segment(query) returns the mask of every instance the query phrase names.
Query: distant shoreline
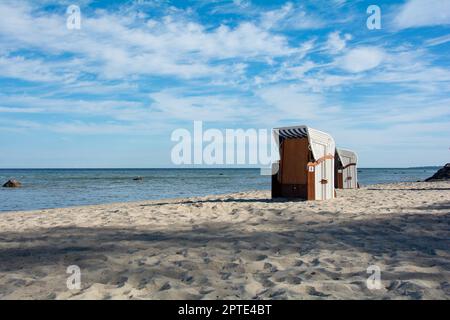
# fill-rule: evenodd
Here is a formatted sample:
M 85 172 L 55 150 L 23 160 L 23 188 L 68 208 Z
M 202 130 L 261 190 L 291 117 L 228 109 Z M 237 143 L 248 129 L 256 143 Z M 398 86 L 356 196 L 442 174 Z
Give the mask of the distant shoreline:
M 164 167 L 158 168 L 159 167 L 141 168 L 117 168 L 113 167 L 109 168 L 97 168 L 93 167 L 85 168 L 46 168 L 0 168 L 0 170 L 6 171 L 7 170 L 259 170 L 262 168 L 256 167 L 252 167 L 248 168 L 244 167 L 235 167 L 237 168 L 229 167 L 209 167 L 205 168 L 193 167 L 176 167 L 172 168 L 168 167 Z M 429 166 L 407 167 L 358 167 L 358 169 L 370 170 L 373 169 L 428 169 L 441 168 L 442 166 Z
M 11 179 L 19 181 L 23 187 L 14 189 L 6 188 L 0 188 L 0 212 L 32 210 L 47 208 L 63 208 L 77 206 L 165 199 L 177 199 L 181 198 L 228 194 L 238 192 L 247 192 L 251 190 L 271 190 L 270 177 L 260 175 L 259 169 L 249 168 L 228 168 L 224 169 L 206 168 L 192 169 L 186 168 L 168 169 L 114 169 L 6 169 L 0 170 L 0 185 Z M 431 176 L 439 169 L 435 167 L 416 168 L 358 169 L 358 182 L 363 186 L 401 182 L 411 182 L 422 181 Z

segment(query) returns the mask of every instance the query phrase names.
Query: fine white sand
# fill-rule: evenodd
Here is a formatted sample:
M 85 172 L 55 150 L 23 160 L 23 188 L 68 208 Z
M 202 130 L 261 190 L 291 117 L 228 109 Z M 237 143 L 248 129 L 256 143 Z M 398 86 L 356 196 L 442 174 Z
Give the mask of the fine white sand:
M 338 199 L 326 201 L 271 201 L 269 192 L 251 192 L 198 198 L 114 204 L 0 214 L 0 299 L 269 299 L 450 299 L 450 182 L 408 183 L 369 186 L 358 190 L 337 190 Z M 81 290 L 69 290 L 66 286 L 66 268 L 77 264 L 81 269 Z M 366 285 L 367 267 L 377 265 L 381 270 L 381 290 L 369 290 Z

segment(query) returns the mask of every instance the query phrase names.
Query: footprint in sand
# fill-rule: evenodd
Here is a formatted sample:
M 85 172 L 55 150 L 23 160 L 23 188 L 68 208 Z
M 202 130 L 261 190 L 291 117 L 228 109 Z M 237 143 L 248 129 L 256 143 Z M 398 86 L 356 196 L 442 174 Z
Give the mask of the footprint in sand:
M 272 277 L 275 282 L 281 283 L 286 281 L 286 274 L 283 272 L 275 272 L 275 273 Z
M 138 284 L 137 289 L 140 290 L 144 289 L 150 281 L 148 279 L 144 278 L 145 279 L 141 279 Z
M 321 264 L 320 263 L 320 262 L 318 258 L 315 258 L 311 263 L 311 265 L 315 267 Z
M 305 263 L 301 260 L 296 260 L 294 264 L 295 267 L 299 267 L 303 265 Z
M 403 296 L 407 296 L 415 300 L 421 299 L 423 295 L 423 288 L 411 282 L 407 281 L 403 281 L 399 280 L 401 281 L 394 281 L 386 288 L 390 291 L 392 291 Z
M 212 261 L 211 260 L 209 257 L 205 257 L 204 256 L 203 261 L 205 264 L 208 264 Z
M 262 254 L 258 254 L 255 258 L 256 261 L 260 261 L 264 260 L 269 256 Z
M 269 272 L 273 273 L 278 271 L 277 267 L 272 265 L 271 263 L 266 262 L 265 264 L 264 262 L 263 268 L 264 270 L 268 270 Z
M 273 299 L 278 299 L 283 298 L 281 297 L 285 295 L 286 291 L 285 289 L 280 289 L 278 290 L 277 290 L 273 292 L 268 296 Z
M 446 295 L 449 296 L 450 296 L 450 283 L 448 282 L 442 282 L 440 285 L 441 290 L 443 290 Z
M 57 296 L 55 292 L 50 292 L 52 293 L 48 294 L 46 299 L 49 300 L 55 300 Z
M 245 273 L 245 270 L 243 266 L 239 264 L 231 262 L 226 264 L 222 267 L 222 270 L 226 271 L 230 271 L 236 273 Z
M 119 288 L 123 287 L 128 280 L 128 277 L 124 276 L 123 276 L 119 277 L 119 278 L 112 281 L 114 285 L 115 285 Z
M 190 284 L 194 281 L 194 277 L 188 274 L 183 274 L 181 278 L 181 281 L 185 283 Z
M 318 297 L 327 297 L 331 295 L 327 294 L 326 294 L 322 292 L 317 291 L 314 287 L 308 287 L 307 289 L 307 293 L 310 295 Z
M 178 251 L 175 253 L 184 256 L 182 257 L 187 257 L 188 253 L 188 250 L 187 249 L 183 249 Z
M 300 285 L 302 283 L 302 279 L 299 277 L 293 276 L 289 276 L 286 278 L 286 282 L 289 284 L 294 285 Z
M 255 275 L 255 280 L 261 283 L 262 287 L 266 288 L 270 288 L 275 286 L 275 283 L 273 282 L 269 279 L 270 275 L 266 275 L 260 274 L 259 275 Z
M 163 291 L 171 289 L 171 286 L 169 282 L 165 282 L 160 288 L 159 291 Z
M 231 274 L 232 273 L 225 272 L 221 272 L 220 275 L 221 275 L 221 279 L 224 280 L 228 280 L 230 278 Z

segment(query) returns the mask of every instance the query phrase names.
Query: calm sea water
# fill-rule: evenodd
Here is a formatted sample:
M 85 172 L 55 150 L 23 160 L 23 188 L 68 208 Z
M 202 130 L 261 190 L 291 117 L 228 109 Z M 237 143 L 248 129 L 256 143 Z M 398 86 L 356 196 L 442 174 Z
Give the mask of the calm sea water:
M 23 187 L 15 189 L 0 187 L 0 211 L 30 210 L 117 202 L 210 195 L 252 190 L 265 190 L 270 189 L 270 176 L 261 176 L 258 169 L 13 169 L 0 169 L 0 185 L 12 178 L 22 181 Z M 427 167 L 425 168 L 391 169 L 358 169 L 360 185 L 395 182 L 422 180 L 432 175 L 439 167 Z M 143 177 L 142 181 L 133 181 L 133 177 Z

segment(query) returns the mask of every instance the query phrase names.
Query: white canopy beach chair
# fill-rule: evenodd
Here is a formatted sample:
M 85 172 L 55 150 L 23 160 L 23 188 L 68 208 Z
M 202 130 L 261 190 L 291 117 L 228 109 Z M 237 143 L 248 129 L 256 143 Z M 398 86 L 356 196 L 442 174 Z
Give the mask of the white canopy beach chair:
M 278 171 L 272 176 L 272 197 L 287 197 L 300 198 L 310 200 L 320 200 L 331 199 L 335 197 L 334 180 L 334 167 L 335 145 L 334 139 L 327 133 L 304 126 L 293 126 L 273 129 L 273 134 L 278 145 L 280 160 L 275 166 L 274 171 Z
M 341 189 L 347 189 L 358 188 L 357 171 L 357 157 L 356 153 L 350 150 L 342 149 L 336 149 L 335 174 L 335 187 Z

